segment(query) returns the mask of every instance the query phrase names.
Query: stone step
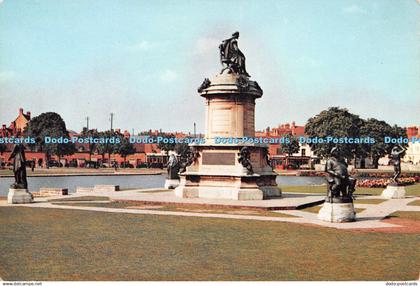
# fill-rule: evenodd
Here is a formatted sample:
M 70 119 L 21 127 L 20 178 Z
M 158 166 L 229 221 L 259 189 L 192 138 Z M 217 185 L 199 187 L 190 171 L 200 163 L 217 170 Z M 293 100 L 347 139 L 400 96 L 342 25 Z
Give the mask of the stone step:
M 120 191 L 120 189 L 119 185 L 95 185 L 93 189 L 95 190 L 93 191 Z
M 38 192 L 34 192 L 33 195 L 36 197 L 56 196 L 59 195 L 68 195 L 68 189 L 66 188 L 53 188 L 41 187 Z

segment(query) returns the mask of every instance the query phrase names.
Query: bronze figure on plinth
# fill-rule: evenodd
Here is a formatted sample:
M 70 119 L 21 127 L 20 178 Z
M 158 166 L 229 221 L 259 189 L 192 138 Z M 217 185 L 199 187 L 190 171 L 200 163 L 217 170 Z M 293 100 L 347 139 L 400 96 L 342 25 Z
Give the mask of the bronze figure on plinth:
M 325 167 L 325 171 L 330 175 L 327 180 L 328 184 L 328 189 L 326 201 L 332 203 L 344 203 L 353 201 L 353 194 L 355 190 L 356 179 L 349 176 L 347 168 L 348 166 L 344 159 L 341 156 L 339 151 L 337 147 L 333 147 L 330 152 L 331 157 L 328 160 Z
M 11 154 L 10 155 L 9 160 L 13 159 L 13 169 L 15 181 L 11 186 L 11 188 L 16 189 L 27 189 L 28 185 L 27 182 L 26 167 L 25 148 L 23 144 L 18 144 L 16 145 L 15 145 Z
M 179 162 L 177 158 L 174 154 L 171 154 L 168 161 L 167 166 L 167 174 L 168 174 L 167 178 L 171 180 L 175 179 L 179 179 L 179 175 L 178 174 L 180 166 Z
M 389 157 L 394 167 L 394 174 L 392 178 L 391 179 L 394 184 L 398 184 L 398 178 L 400 177 L 401 173 L 401 158 L 406 149 L 400 145 L 396 146 L 394 146 Z
M 219 47 L 220 53 L 220 58 L 222 65 L 227 65 L 223 70 L 222 68 L 221 74 L 224 70 L 228 69 L 231 73 L 235 73 L 244 75 L 250 77 L 246 70 L 245 63 L 245 57 L 243 53 L 239 49 L 237 40 L 239 37 L 239 32 L 232 33 L 232 37 L 223 41 L 222 42 Z

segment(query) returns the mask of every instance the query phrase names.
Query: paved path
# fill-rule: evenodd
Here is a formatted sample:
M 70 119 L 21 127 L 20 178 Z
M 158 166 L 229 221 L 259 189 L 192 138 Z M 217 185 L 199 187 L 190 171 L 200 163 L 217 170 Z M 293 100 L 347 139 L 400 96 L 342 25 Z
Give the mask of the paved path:
M 405 211 L 420 211 L 420 206 L 407 206 L 408 203 L 420 199 L 417 197 L 411 197 L 403 199 L 394 199 L 388 200 L 379 204 L 357 204 L 357 199 L 354 207 L 365 208 L 365 210 L 357 214 L 357 221 L 350 223 L 333 223 L 321 221 L 317 219 L 317 214 L 309 212 L 296 210 L 282 210 L 273 212 L 290 215 L 296 217 L 276 217 L 249 215 L 219 214 L 209 213 L 190 212 L 164 211 L 145 209 L 125 209 L 95 207 L 73 206 L 63 204 L 57 205 L 47 202 L 47 198 L 41 198 L 37 199 L 37 203 L 18 205 L 26 207 L 39 208 L 71 209 L 80 210 L 98 211 L 102 212 L 117 213 L 143 214 L 148 215 L 165 215 L 191 217 L 218 218 L 227 219 L 255 220 L 262 221 L 285 222 L 309 224 L 313 224 L 321 226 L 342 229 L 369 228 L 401 227 L 401 226 L 381 221 L 383 218 L 396 211 L 402 210 Z M 9 206 L 6 201 L 0 201 L 0 206 Z M 99 201 L 102 203 L 107 203 L 107 201 Z M 377 197 L 368 197 L 372 199 Z
M 390 199 L 378 204 L 358 204 L 355 199 L 355 208 L 363 208 L 364 210 L 357 214 L 357 221 L 350 223 L 333 223 L 321 221 L 317 219 L 317 214 L 309 212 L 297 210 L 284 210 L 272 211 L 279 213 L 293 216 L 295 217 L 275 217 L 251 215 L 244 215 L 212 213 L 170 211 L 126 208 L 122 209 L 98 207 L 72 206 L 63 204 L 55 205 L 47 201 L 56 198 L 64 199 L 68 196 L 57 196 L 45 198 L 36 198 L 36 203 L 32 204 L 18 205 L 20 206 L 31 207 L 87 210 L 94 211 L 117 213 L 182 216 L 233 219 L 300 223 L 316 225 L 341 229 L 368 228 L 401 227 L 381 220 L 395 211 L 420 211 L 420 206 L 407 206 L 411 202 L 420 199 L 419 197 L 410 197 L 403 199 Z M 199 199 L 186 199 L 175 197 L 172 192 L 159 189 L 141 189 L 137 190 L 114 192 L 109 191 L 80 193 L 71 194 L 67 197 L 73 198 L 87 196 L 106 196 L 113 200 L 126 200 L 157 201 L 171 203 L 200 203 L 208 205 L 216 204 L 221 205 L 250 206 L 268 206 L 276 204 L 292 205 L 304 202 L 315 201 L 322 197 L 318 194 L 284 194 L 284 199 L 257 201 L 242 201 Z M 365 196 L 358 199 L 384 199 L 379 196 Z M 68 203 L 92 203 L 92 201 L 70 201 Z M 6 201 L 0 201 L 0 206 L 9 206 Z M 96 203 L 108 203 L 108 201 L 93 201 Z

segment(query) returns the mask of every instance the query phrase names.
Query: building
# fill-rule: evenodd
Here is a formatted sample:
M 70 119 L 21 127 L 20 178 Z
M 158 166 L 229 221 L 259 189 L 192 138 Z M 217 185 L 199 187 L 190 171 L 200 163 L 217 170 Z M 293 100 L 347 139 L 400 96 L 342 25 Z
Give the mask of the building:
M 25 115 L 23 108 L 20 108 L 19 111 L 18 115 L 16 119 L 10 123 L 9 127 L 8 128 L 6 124 L 3 124 L 1 129 L 0 130 L 0 137 L 18 137 L 23 135 L 23 132 L 29 122 L 31 118 L 31 113 L 27 111 Z
M 420 127 L 413 126 L 411 127 L 407 127 L 407 136 L 410 141 L 408 144 L 407 150 L 403 159 L 404 162 L 409 163 L 416 165 L 420 165 L 420 141 L 412 142 L 411 137 L 416 137 L 420 139 Z
M 295 153 L 290 156 L 281 152 L 281 144 L 269 144 L 269 151 L 273 168 L 283 169 L 292 168 L 290 169 L 302 168 L 313 168 L 315 164 L 319 163 L 319 158 L 313 153 L 309 145 L 305 144 L 300 144 L 299 151 Z M 305 127 L 297 125 L 294 121 L 291 123 L 281 124 L 276 127 L 268 127 L 263 131 L 255 131 L 255 137 L 270 138 L 275 138 L 280 139 L 286 135 L 291 135 L 295 137 L 305 136 Z

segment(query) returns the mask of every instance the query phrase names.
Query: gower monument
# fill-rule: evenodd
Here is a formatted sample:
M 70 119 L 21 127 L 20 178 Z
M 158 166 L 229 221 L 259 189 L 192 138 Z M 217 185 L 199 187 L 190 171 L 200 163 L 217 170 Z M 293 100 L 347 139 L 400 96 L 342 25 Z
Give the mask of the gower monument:
M 337 147 L 333 147 L 330 152 L 330 158 L 326 161 L 325 170 L 329 176 L 327 180 L 328 183 L 327 196 L 323 205 L 318 214 L 318 219 L 330 222 L 349 222 L 355 220 L 355 213 L 353 201 L 353 194 L 355 190 L 356 180 L 348 175 L 348 166 L 342 157 L 338 148 Z
M 29 203 L 33 202 L 33 196 L 28 190 L 27 178 L 26 173 L 26 167 L 25 148 L 23 144 L 16 144 L 8 160 L 13 159 L 13 169 L 15 181 L 10 187 L 8 195 L 8 203 L 11 204 L 25 203 Z
M 176 196 L 187 198 L 218 198 L 238 200 L 259 200 L 280 197 L 281 193 L 276 183 L 276 175 L 271 168 L 268 152 L 268 146 L 263 144 L 247 142 L 241 138 L 247 137 L 252 139 L 255 135 L 255 100 L 262 97 L 263 92 L 256 81 L 251 81 L 245 66 L 245 57 L 238 47 L 239 32 L 235 32 L 232 37 L 223 41 L 219 47 L 220 51 L 220 58 L 223 68 L 220 73 L 210 79 L 206 78 L 198 89 L 199 94 L 206 99 L 206 131 L 204 144 L 190 144 L 189 154 L 185 155 L 185 167 L 180 170 L 180 184 L 175 190 Z

